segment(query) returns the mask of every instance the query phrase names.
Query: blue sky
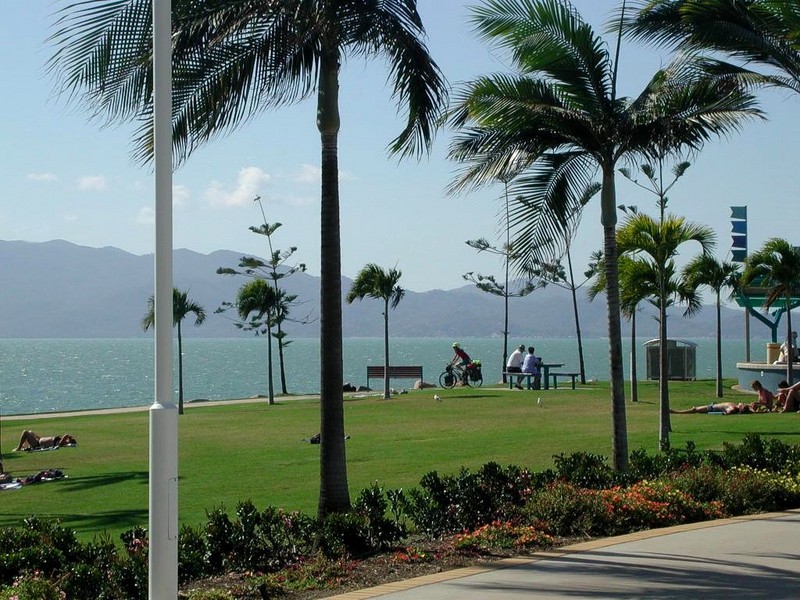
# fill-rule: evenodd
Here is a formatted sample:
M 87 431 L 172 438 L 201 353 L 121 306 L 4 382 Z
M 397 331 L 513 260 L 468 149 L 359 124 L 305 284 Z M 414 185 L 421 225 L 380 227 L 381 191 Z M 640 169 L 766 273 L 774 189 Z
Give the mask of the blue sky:
M 0 239 L 35 241 L 62 239 L 92 247 L 114 246 L 140 255 L 154 251 L 152 172 L 130 161 L 130 127 L 103 129 L 87 121 L 84 111 L 53 95 L 53 82 L 43 67 L 51 51 L 45 40 L 51 31 L 53 4 L 47 1 L 7 2 L 0 26 L 0 65 L 5 83 L 0 102 L 3 154 L 0 163 Z M 464 241 L 481 237 L 500 243 L 501 185 L 466 195 L 448 196 L 445 190 L 456 166 L 446 159 L 449 134 L 442 131 L 429 158 L 399 162 L 386 154 L 386 146 L 400 129 L 382 65 L 350 59 L 344 66 L 341 89 L 342 125 L 340 138 L 342 257 L 344 275 L 351 277 L 367 262 L 403 270 L 402 286 L 413 291 L 464 286 L 463 274 L 470 271 L 499 275 L 503 270 L 498 258 L 474 252 Z M 277 247 L 297 246 L 297 261 L 307 263 L 310 274 L 319 275 L 319 140 L 314 121 L 314 101 L 265 113 L 242 128 L 201 148 L 174 175 L 174 246 L 206 253 L 221 249 L 265 256 L 265 240 L 246 229 L 262 221 L 254 196 L 261 195 L 269 221 L 283 223 L 274 240 Z M 800 97 L 774 91 L 760 95 L 770 121 L 747 124 L 740 135 L 708 144 L 670 195 L 670 210 L 715 228 L 718 235 L 718 258 L 729 258 L 730 237 L 729 205 L 748 205 L 750 250 L 776 235 L 797 243 L 800 219 L 797 203 L 800 159 Z M 419 0 L 419 7 L 428 31 L 430 50 L 452 85 L 505 67 L 471 32 L 467 19 L 470 0 Z M 655 69 L 668 61 L 668 54 L 630 43 L 623 47 L 620 65 L 620 94 L 635 96 Z M 576 269 L 581 270 L 589 254 L 603 245 L 597 198 L 587 208 L 573 246 Z M 577 0 L 574 5 L 599 32 L 617 0 Z M 618 178 L 619 201 L 655 213 L 654 198 Z

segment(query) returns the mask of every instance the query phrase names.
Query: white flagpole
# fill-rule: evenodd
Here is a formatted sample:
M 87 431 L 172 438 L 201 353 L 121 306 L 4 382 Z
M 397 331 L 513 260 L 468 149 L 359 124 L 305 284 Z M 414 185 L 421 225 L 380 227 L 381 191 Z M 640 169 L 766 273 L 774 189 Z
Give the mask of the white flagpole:
M 177 485 L 178 469 L 178 411 L 173 401 L 172 350 L 173 321 L 172 242 L 172 133 L 171 0 L 153 0 L 154 152 L 155 186 L 155 400 L 150 409 L 149 516 L 149 577 L 148 600 L 176 600 L 178 591 L 178 525 Z

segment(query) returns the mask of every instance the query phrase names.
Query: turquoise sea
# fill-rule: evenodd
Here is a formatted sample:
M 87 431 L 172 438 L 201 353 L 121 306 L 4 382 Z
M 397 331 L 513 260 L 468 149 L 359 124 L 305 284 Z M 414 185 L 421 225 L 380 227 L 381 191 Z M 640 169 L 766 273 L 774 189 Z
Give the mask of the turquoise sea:
M 153 402 L 153 340 L 143 339 L 0 339 L 0 414 L 26 414 L 115 407 L 148 406 Z M 184 339 L 184 377 L 185 399 L 225 400 L 267 393 L 267 345 L 265 338 L 214 339 L 189 337 Z M 435 383 L 445 364 L 452 358 L 451 339 L 411 338 L 391 338 L 390 343 L 391 364 L 424 365 L 424 380 Z M 286 350 L 288 393 L 316 393 L 319 389 L 318 373 L 319 343 L 317 339 L 295 339 Z M 349 338 L 344 341 L 344 381 L 357 386 L 366 384 L 366 365 L 383 363 L 383 340 L 379 338 Z M 534 344 L 545 362 L 564 363 L 563 370 L 579 371 L 576 339 L 548 339 L 526 340 L 511 337 L 509 341 L 509 350 L 521 343 Z M 485 382 L 499 381 L 502 350 L 502 338 L 463 338 L 458 340 L 471 356 L 482 361 Z M 590 339 L 583 342 L 587 379 L 608 380 L 608 344 L 606 339 Z M 715 343 L 713 339 L 695 339 L 697 378 L 713 378 L 715 374 Z M 735 377 L 735 363 L 744 359 L 744 340 L 723 340 L 723 375 Z M 643 339 L 637 342 L 638 377 L 646 377 Z M 411 387 L 414 381 L 393 380 L 394 388 Z M 275 392 L 281 392 L 275 354 Z M 626 377 L 629 346 L 625 343 Z M 177 367 L 174 383 L 177 389 Z M 381 384 L 373 381 L 373 388 Z

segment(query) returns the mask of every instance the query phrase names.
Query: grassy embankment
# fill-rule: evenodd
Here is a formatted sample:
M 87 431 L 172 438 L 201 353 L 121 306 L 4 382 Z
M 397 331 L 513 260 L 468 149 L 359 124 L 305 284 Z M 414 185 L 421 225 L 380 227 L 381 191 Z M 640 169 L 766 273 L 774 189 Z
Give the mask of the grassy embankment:
M 372 398 L 346 401 L 347 457 L 351 497 L 374 481 L 387 488 L 416 487 L 422 475 L 434 469 L 443 474 L 455 473 L 462 465 L 473 469 L 489 461 L 541 470 L 552 465 L 552 455 L 583 450 L 609 456 L 611 441 L 608 383 L 592 383 L 577 390 L 521 391 L 496 388 L 415 391 L 388 401 Z M 0 526 L 17 524 L 32 514 L 57 516 L 87 540 L 105 529 L 117 539 L 120 532 L 135 525 L 147 526 L 148 482 L 148 412 L 3 421 L 2 449 L 6 470 L 19 477 L 47 468 L 62 468 L 69 478 L 0 493 Z M 301 442 L 318 431 L 319 414 L 317 401 L 284 401 L 271 407 L 266 404 L 191 407 L 179 420 L 180 521 L 194 526 L 205 521 L 205 511 L 223 503 L 231 511 L 239 500 L 250 498 L 258 507 L 275 506 L 315 513 L 318 489 L 319 447 Z M 673 415 L 672 446 L 682 447 L 691 439 L 701 448 L 719 448 L 724 441 L 739 442 L 748 431 L 800 444 L 800 418 L 799 414 L 739 416 Z M 640 402 L 627 405 L 629 448 L 657 450 L 657 383 L 640 383 Z M 43 436 L 71 432 L 80 442 L 78 447 L 38 453 L 11 452 L 22 429 L 32 429 Z M 672 407 L 681 408 L 714 401 L 713 381 L 670 383 Z M 752 400 L 748 396 L 725 389 L 725 400 Z M 440 404 L 433 400 L 434 392 L 442 397 Z

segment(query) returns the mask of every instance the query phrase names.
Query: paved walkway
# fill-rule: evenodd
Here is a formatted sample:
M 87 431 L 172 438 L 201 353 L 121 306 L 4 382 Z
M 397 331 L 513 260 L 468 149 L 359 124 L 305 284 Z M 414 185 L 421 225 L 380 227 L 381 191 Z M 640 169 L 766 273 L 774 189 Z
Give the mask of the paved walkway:
M 360 600 L 371 598 L 390 600 L 447 600 L 610 599 L 701 600 L 800 599 L 800 511 L 783 512 L 667 528 L 579 544 L 521 559 L 513 559 L 483 567 L 474 567 L 433 575 L 336 596 L 336 600 Z

